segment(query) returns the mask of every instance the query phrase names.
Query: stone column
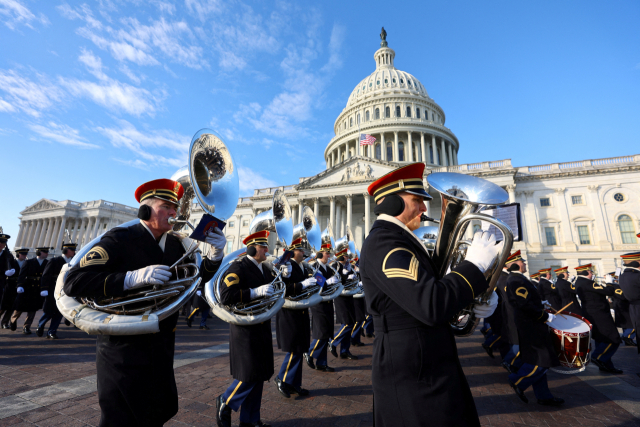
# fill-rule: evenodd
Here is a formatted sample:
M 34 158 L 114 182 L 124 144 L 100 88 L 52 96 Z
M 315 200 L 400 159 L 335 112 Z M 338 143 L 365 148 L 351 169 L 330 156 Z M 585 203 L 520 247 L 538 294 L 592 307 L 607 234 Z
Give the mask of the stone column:
M 454 165 L 452 153 L 452 143 L 450 142 L 447 143 L 448 151 L 448 157 L 449 165 Z
M 413 151 L 412 134 L 410 130 L 409 132 L 407 132 L 408 137 L 407 139 L 408 151 L 408 156 L 404 156 L 408 159 L 409 162 L 414 162 L 413 153 Z
M 457 151 L 454 147 L 453 152 L 454 164 L 457 165 L 459 164 L 457 157 Z
M 398 162 L 399 162 L 399 156 L 398 137 L 398 133 L 396 130 L 394 133 L 394 137 L 393 156 L 393 161 Z
M 349 229 L 353 231 L 352 228 L 352 195 L 347 193 L 346 197 L 347 201 L 347 205 L 346 210 L 347 210 L 346 215 L 346 222 Z
M 19 246 L 21 240 L 24 233 L 25 224 L 24 221 L 21 220 L 19 226 L 19 231 L 15 241 L 14 248 Z
M 86 226 L 84 234 L 83 245 L 84 245 L 88 244 L 91 240 L 91 233 L 92 229 L 91 228 L 92 220 L 98 219 L 94 217 L 88 217 L 87 219 Z
M 335 218 L 336 211 L 335 213 L 335 196 L 333 195 L 329 195 L 330 207 L 330 216 L 329 220 L 330 222 L 331 228 L 335 236 L 336 227 Z
M 93 239 L 98 236 L 98 235 L 100 231 L 100 227 L 103 218 L 97 216 L 93 232 L 92 233 L 92 239 Z
M 448 163 L 446 155 L 445 141 L 443 137 L 441 140 L 441 161 L 443 166 L 447 166 L 448 164 Z
M 506 188 L 509 195 L 509 203 L 515 203 L 515 191 L 516 185 L 514 184 L 512 185 L 507 185 Z
M 21 243 L 21 247 L 29 247 L 30 245 L 30 240 L 34 230 L 34 222 L 31 220 L 26 220 L 27 228 L 24 235 Z
M 26 242 L 28 238 L 30 229 L 30 221 L 26 220 L 22 220 L 23 228 L 22 230 L 21 228 L 21 238 L 18 243 L 16 243 L 15 247 L 20 247 L 24 246 L 24 242 Z
M 384 132 L 382 133 L 381 134 L 381 160 L 387 161 L 387 151 L 386 147 L 385 136 Z
M 299 199 L 298 202 L 298 222 L 296 223 L 301 223 L 302 221 L 303 211 L 304 209 L 303 200 Z
M 58 249 L 58 247 L 54 245 L 57 240 L 57 236 L 59 227 L 61 223 L 62 218 L 60 217 L 56 217 L 53 226 L 51 230 L 51 234 L 46 243 L 46 246 L 53 247 L 54 247 L 54 251 Z
M 342 236 L 342 208 L 341 204 L 338 203 L 336 206 L 336 224 L 337 222 L 336 228 L 334 232 L 334 237 L 337 239 Z
M 317 220 L 319 220 L 319 199 L 320 198 L 316 197 L 312 200 L 314 201 L 314 206 L 313 211 L 314 209 L 314 215 L 315 215 Z
M 74 230 L 72 234 L 72 241 L 76 243 L 79 243 L 76 238 L 77 238 L 81 223 L 81 222 L 82 221 L 77 218 L 75 218 L 73 222 L 73 228 Z
M 374 141 L 373 145 L 368 146 L 369 158 L 373 159 L 374 157 L 375 159 L 375 143 Z
M 43 222 L 43 226 L 41 230 L 40 237 L 38 241 L 38 246 L 43 247 L 44 247 L 48 236 L 49 236 L 51 225 L 52 219 L 50 218 L 46 218 Z
M 540 226 L 538 214 L 533 197 L 534 191 L 523 191 L 527 202 L 525 205 L 523 215 L 525 230 L 527 232 L 528 238 L 526 237 L 527 247 L 531 247 L 535 251 L 540 252 L 542 247 L 543 237 L 543 231 Z M 546 245 L 546 240 L 544 244 Z
M 598 244 L 601 248 L 601 250 L 613 250 L 613 239 L 609 225 L 604 216 L 603 211 L 604 206 L 599 200 L 599 193 L 600 185 L 588 185 L 589 193 L 589 204 L 591 208 L 592 214 L 595 219 L 597 225 L 595 229 L 598 234 Z M 595 242 L 596 236 L 592 236 Z M 597 230 L 603 230 L 603 233 L 602 233 Z
M 428 154 L 426 150 L 425 152 L 425 145 L 424 132 L 421 132 L 421 161 L 426 164 L 428 163 Z
M 241 247 L 242 243 L 241 241 L 240 243 L 240 239 L 242 224 L 242 215 L 238 215 L 237 217 L 238 225 L 234 243 L 232 246 L 233 250 L 239 249 Z
M 433 164 L 438 164 L 436 144 L 436 139 L 435 134 L 432 134 L 431 137 L 431 147 L 433 154 Z
M 66 225 L 66 218 L 67 217 L 63 216 L 59 231 L 58 236 L 56 243 L 56 249 L 61 247 L 64 236 L 65 233 L 64 233 Z
M 365 231 L 364 229 L 365 238 L 367 237 L 370 229 L 370 196 L 366 191 L 364 194 L 363 192 L 365 211 Z
M 41 236 L 43 226 L 44 224 L 44 219 L 40 219 L 38 220 L 37 221 L 37 225 L 32 242 L 32 247 L 36 248 L 37 247 L 39 246 L 40 234 Z
M 556 188 L 555 190 L 558 196 L 557 198 L 558 202 L 558 210 L 560 214 L 561 220 L 562 236 L 564 240 L 564 244 L 565 248 L 572 250 L 577 250 L 577 246 L 573 237 L 573 227 L 570 221 L 569 216 L 568 209 L 565 196 L 566 188 L 562 187 L 560 188 Z M 560 236 L 558 234 L 558 239 Z

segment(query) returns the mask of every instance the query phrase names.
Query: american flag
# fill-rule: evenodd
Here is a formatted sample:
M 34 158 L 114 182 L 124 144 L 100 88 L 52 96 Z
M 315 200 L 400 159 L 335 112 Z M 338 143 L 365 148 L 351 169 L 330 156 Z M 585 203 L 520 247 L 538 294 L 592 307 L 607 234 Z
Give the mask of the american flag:
M 360 134 L 360 144 L 361 146 L 366 145 L 373 145 L 373 144 L 376 140 L 376 138 L 370 135 L 366 134 Z

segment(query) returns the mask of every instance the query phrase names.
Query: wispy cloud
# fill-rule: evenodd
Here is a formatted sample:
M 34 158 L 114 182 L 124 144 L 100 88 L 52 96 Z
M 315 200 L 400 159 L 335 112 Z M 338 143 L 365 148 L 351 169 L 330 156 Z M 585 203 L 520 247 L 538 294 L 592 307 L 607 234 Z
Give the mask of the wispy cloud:
M 0 0 L 0 16 L 4 17 L 4 24 L 9 28 L 13 30 L 19 25 L 24 25 L 30 28 L 34 28 L 32 24 L 39 24 L 46 25 L 50 23 L 46 16 L 41 13 L 37 15 L 32 12 L 19 0 Z
M 41 114 L 41 111 L 50 107 L 57 101 L 63 97 L 64 93 L 56 86 L 49 83 L 45 76 L 39 75 L 39 81 L 36 82 L 20 74 L 14 70 L 0 70 L 0 91 L 6 92 L 6 97 L 2 104 L 5 111 L 13 111 L 20 110 L 32 116 L 37 117 Z
M 79 131 L 63 124 L 58 124 L 51 121 L 46 126 L 38 124 L 34 124 L 28 125 L 32 130 L 45 139 L 67 145 L 75 146 L 81 148 L 101 148 L 97 145 L 88 143 L 86 139 L 80 135 Z
M 240 196 L 248 196 L 253 195 L 253 190 L 256 188 L 274 187 L 278 185 L 276 182 L 265 177 L 259 173 L 247 167 L 240 166 L 238 169 L 239 174 L 240 192 Z
M 109 79 L 103 71 L 103 67 L 101 59 L 93 54 L 94 53 L 83 48 L 81 50 L 82 53 L 79 58 L 80 62 L 84 63 L 91 74 L 92 74 L 100 80 L 107 80 Z
M 116 162 L 129 166 L 140 169 L 145 170 L 149 170 L 149 165 L 139 159 L 131 160 L 126 160 L 117 158 L 113 158 Z

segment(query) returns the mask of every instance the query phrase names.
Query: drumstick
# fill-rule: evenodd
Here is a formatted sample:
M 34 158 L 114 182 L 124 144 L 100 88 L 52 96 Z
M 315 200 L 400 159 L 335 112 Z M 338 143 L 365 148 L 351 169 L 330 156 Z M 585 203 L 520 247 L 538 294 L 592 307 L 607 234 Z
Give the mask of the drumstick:
M 556 310 L 552 308 L 553 312 L 554 310 L 556 315 L 561 315 L 562 310 L 563 311 L 571 305 L 573 304 L 573 301 L 571 302 L 559 310 L 557 312 Z M 564 316 L 561 317 L 565 318 Z

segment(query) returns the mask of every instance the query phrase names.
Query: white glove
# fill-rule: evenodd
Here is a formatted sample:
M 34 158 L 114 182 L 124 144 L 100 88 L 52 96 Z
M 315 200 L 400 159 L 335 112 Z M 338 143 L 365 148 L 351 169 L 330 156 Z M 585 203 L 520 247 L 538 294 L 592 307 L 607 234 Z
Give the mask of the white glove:
M 349 271 L 347 268 L 343 268 L 342 273 L 346 275 L 347 273 L 348 275 Z
M 310 277 L 301 282 L 303 289 L 308 288 L 306 287 L 312 286 L 317 284 L 317 279 L 313 278 L 315 277 Z
M 223 258 L 224 254 L 224 248 L 227 242 L 226 238 L 222 232 L 217 226 L 214 229 L 208 232 L 205 238 L 205 242 L 212 246 L 211 259 L 213 261 L 218 261 Z
M 196 295 L 200 297 L 202 293 L 200 290 L 197 290 L 196 293 Z
M 548 301 L 544 300 L 545 301 L 542 301 L 543 306 L 545 306 L 545 308 L 550 307 L 551 307 L 551 305 Z
M 570 276 L 569 275 L 569 280 L 570 282 L 574 282 L 576 278 L 576 276 L 572 276 L 574 275 Z
M 612 276 L 608 274 L 606 275 L 605 276 L 605 283 L 609 284 L 613 284 L 614 283 L 613 276 Z
M 332 285 L 337 283 L 340 282 L 340 279 L 338 275 L 335 275 L 328 279 L 327 279 L 326 283 L 329 285 Z
M 282 273 L 282 277 L 286 278 L 290 277 L 292 270 L 291 264 L 292 263 L 288 262 L 287 263 L 281 266 L 280 265 L 280 270 Z
M 355 278 L 355 274 L 351 274 L 346 278 L 350 280 L 351 280 Z
M 478 304 L 474 305 L 473 311 L 477 318 L 486 318 L 491 316 L 494 312 L 497 306 L 498 302 L 498 296 L 495 291 L 491 295 L 489 299 L 486 304 Z
M 495 235 L 491 233 L 478 230 L 475 234 L 472 242 L 467 251 L 465 260 L 472 262 L 483 273 L 490 267 L 503 248 L 504 242 L 496 245 Z
M 24 293 L 24 291 L 23 287 L 17 287 L 17 293 L 22 294 L 20 293 Z
M 250 296 L 251 300 L 258 298 L 271 296 L 274 292 L 274 290 L 273 285 L 269 284 L 268 285 L 264 285 L 257 288 L 251 289 L 250 290 Z
M 40 297 L 47 297 L 48 295 L 48 291 L 46 290 L 42 291 L 41 291 L 40 295 L 42 296 Z
M 8 277 L 10 277 L 15 274 L 15 269 L 11 269 L 6 271 L 5 270 L 5 275 Z
M 169 280 L 171 276 L 171 273 L 169 267 L 164 265 L 153 265 L 133 271 L 130 271 L 126 273 L 124 284 L 124 288 L 125 290 L 146 285 L 155 285 L 162 284 Z
M 551 313 L 548 313 L 548 318 L 546 322 L 547 323 L 553 322 L 553 321 L 557 316 Z

